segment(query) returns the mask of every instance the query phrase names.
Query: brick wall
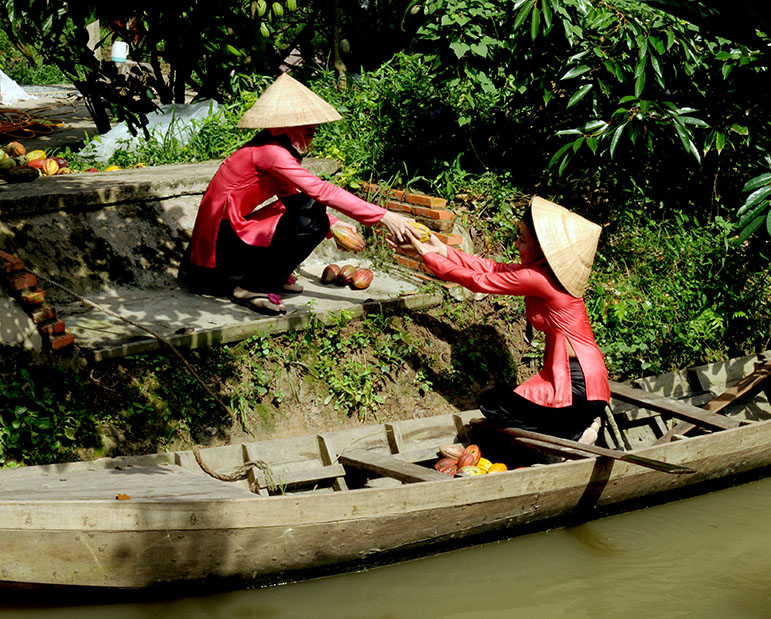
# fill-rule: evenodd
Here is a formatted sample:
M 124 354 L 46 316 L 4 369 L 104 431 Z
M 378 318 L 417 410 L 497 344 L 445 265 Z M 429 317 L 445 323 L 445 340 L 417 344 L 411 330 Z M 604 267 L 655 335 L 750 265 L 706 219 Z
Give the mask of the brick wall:
M 58 318 L 54 306 L 46 302 L 46 291 L 38 287 L 37 277 L 26 269 L 23 261 L 12 255 L 0 250 L 0 283 L 17 302 L 37 327 L 45 344 L 50 350 L 57 352 L 69 349 L 74 344 L 74 336 L 66 331 L 64 322 Z
M 367 184 L 363 188 L 367 200 L 411 218 L 425 225 L 444 243 L 457 249 L 461 249 L 464 237 L 453 233 L 455 225 L 455 214 L 447 208 L 447 200 L 442 198 L 390 188 L 382 187 L 376 184 Z M 453 287 L 458 285 L 436 279 L 425 265 L 420 257 L 411 254 L 407 249 L 397 248 L 395 258 L 400 265 L 416 272 L 417 276 L 427 280 L 436 281 L 447 287 Z

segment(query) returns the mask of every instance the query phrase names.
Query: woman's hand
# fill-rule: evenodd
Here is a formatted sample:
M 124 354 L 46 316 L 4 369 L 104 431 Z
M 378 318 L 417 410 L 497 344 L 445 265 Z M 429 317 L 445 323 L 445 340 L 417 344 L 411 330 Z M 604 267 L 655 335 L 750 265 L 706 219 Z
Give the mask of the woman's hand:
M 402 245 L 407 243 L 417 238 L 417 232 L 408 223 L 413 220 L 388 210 L 379 223 L 386 228 L 393 242 Z
M 427 242 L 420 242 L 417 238 L 413 237 L 410 240 L 411 245 L 421 257 L 428 253 L 436 253 L 446 258 L 447 258 L 447 247 L 436 235 L 432 234 Z

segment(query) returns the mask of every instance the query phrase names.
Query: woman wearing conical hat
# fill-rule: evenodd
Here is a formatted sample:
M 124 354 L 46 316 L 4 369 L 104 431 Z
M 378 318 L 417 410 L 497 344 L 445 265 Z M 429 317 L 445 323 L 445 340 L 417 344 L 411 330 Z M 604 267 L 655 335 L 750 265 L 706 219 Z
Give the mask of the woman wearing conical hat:
M 491 260 L 469 255 L 445 245 L 434 235 L 425 243 L 411 241 L 429 269 L 442 279 L 460 284 L 475 292 L 525 296 L 527 318 L 531 325 L 545 334 L 546 344 L 543 367 L 539 373 L 518 386 L 499 387 L 483 393 L 479 408 L 487 418 L 513 426 L 577 440 L 602 412 L 610 397 L 608 376 L 602 355 L 594 339 L 582 295 L 590 273 L 600 233 L 601 227 L 549 201 L 535 197 L 522 220 L 516 245 L 520 256 L 520 264 L 497 263 Z
M 286 311 L 279 295 L 303 292 L 292 276 L 294 270 L 330 232 L 332 226 L 352 227 L 326 212 L 327 205 L 365 225 L 381 224 L 386 227 L 392 238 L 406 241 L 414 235 L 407 218 L 365 201 L 339 187 L 320 179 L 301 166 L 300 159 L 310 145 L 317 125 L 342 118 L 332 106 L 287 74 L 282 74 L 260 97 L 238 123 L 240 128 L 259 128 L 264 129 L 224 161 L 212 179 L 201 201 L 183 271 L 200 291 L 229 295 L 234 302 L 264 313 L 282 313 Z

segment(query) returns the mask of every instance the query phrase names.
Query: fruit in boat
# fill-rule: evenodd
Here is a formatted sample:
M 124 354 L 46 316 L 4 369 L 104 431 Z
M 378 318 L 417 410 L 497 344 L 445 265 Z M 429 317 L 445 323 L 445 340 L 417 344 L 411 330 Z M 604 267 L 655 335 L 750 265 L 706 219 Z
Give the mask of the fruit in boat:
M 462 457 L 465 456 L 470 456 L 470 460 L 469 464 L 476 466 L 480 459 L 481 455 L 480 449 L 477 445 L 474 444 L 467 446 Z
M 339 273 L 340 269 L 339 265 L 333 264 L 328 264 L 324 269 L 321 276 L 321 282 L 324 284 L 329 284 L 335 281 Z
M 479 468 L 475 466 L 468 465 L 466 466 L 462 466 L 458 468 L 457 474 L 462 477 L 474 476 L 484 474 Z
M 445 457 L 449 457 L 458 460 L 465 450 L 464 446 L 460 444 L 453 444 L 449 445 L 440 447 L 440 453 Z
M 357 289 L 365 289 L 369 287 L 373 279 L 373 274 L 371 270 L 366 268 L 359 268 L 353 273 L 352 277 L 351 286 Z
M 90 167 L 85 170 L 87 172 L 96 172 L 100 171 L 98 169 L 93 167 Z
M 458 469 L 457 464 L 457 460 L 453 458 L 442 458 L 434 465 L 434 469 L 442 473 L 452 476 L 456 474 Z
M 11 158 L 7 157 L 3 158 L 0 158 L 0 169 L 8 169 L 12 168 L 16 166 L 16 162 Z
M 4 148 L 9 157 L 15 157 L 26 154 L 26 147 L 19 142 L 13 142 L 8 143 Z
M 493 463 L 490 467 L 487 472 L 487 474 L 491 474 L 495 473 L 504 472 L 508 470 L 505 464 L 501 463 Z
M 356 270 L 356 267 L 352 265 L 344 265 L 340 270 L 337 277 L 336 282 L 340 285 L 347 285 L 351 283 L 353 275 Z
M 68 167 L 60 167 L 57 173 L 57 175 L 61 175 L 72 174 L 74 173 L 72 169 Z
M 106 167 L 104 171 L 114 171 L 121 170 L 121 167 L 116 165 L 112 165 L 107 167 Z
M 45 151 L 37 149 L 37 150 L 30 151 L 26 154 L 28 160 L 41 159 L 46 159 L 47 155 Z
M 431 232 L 429 228 L 423 224 L 418 222 L 409 222 L 409 225 L 418 233 L 420 242 L 427 242 L 431 236 Z
M 351 251 L 358 252 L 363 250 L 366 246 L 364 239 L 356 231 L 346 227 L 336 226 L 331 229 L 333 235 L 338 247 L 346 251 Z
M 61 157 L 57 156 L 53 156 L 49 158 L 52 159 L 59 165 L 59 168 L 64 168 L 69 167 L 68 165 L 68 161 L 65 159 Z
M 47 176 L 56 175 L 59 169 L 58 163 L 54 160 L 50 158 L 43 159 L 42 173 Z
M 485 458 L 480 458 L 476 466 L 481 469 L 484 473 L 487 473 L 489 469 L 492 465 L 493 463 L 489 460 Z

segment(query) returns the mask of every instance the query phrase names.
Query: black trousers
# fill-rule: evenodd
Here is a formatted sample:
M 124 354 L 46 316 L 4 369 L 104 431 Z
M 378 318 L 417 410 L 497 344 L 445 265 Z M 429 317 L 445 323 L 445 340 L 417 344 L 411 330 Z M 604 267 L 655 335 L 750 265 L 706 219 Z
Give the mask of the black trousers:
M 601 416 L 606 405 L 605 401 L 587 401 L 586 396 L 585 381 L 583 372 L 576 358 L 570 358 L 573 405 L 567 407 L 553 408 L 540 405 L 526 399 L 513 391 L 514 387 L 509 385 L 496 387 L 485 392 L 481 395 L 479 407 L 484 416 L 492 421 L 510 426 L 569 439 L 576 441 L 597 416 Z
M 240 239 L 227 220 L 221 221 L 216 246 L 216 269 L 198 267 L 182 262 L 188 284 L 200 292 L 228 296 L 237 285 L 254 292 L 281 292 L 283 285 L 292 273 L 326 237 L 330 228 L 325 206 L 303 194 L 297 194 L 281 199 L 287 209 L 280 218 L 269 247 L 251 246 Z

